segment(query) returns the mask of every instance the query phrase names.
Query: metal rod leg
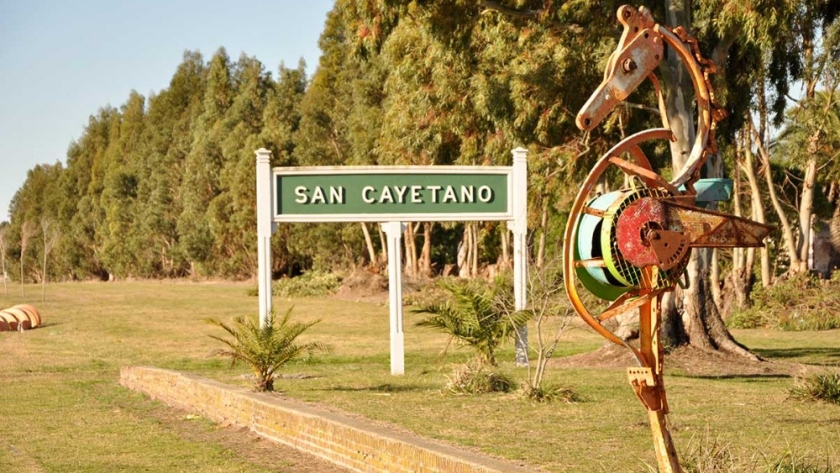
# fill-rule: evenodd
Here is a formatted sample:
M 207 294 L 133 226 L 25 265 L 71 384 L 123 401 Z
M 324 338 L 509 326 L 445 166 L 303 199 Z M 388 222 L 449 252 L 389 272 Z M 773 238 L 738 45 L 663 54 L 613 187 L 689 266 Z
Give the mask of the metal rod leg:
M 682 471 L 680 467 L 676 450 L 666 424 L 666 413 L 662 410 L 655 411 L 649 410 L 648 414 L 651 427 L 656 455 L 660 473 L 681 473 Z

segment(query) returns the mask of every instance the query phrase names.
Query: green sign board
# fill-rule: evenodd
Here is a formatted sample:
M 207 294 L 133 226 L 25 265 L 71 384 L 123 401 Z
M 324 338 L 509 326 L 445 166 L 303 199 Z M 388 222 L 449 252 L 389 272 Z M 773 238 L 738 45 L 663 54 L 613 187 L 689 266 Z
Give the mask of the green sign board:
M 510 220 L 512 216 L 511 167 L 463 167 L 453 166 L 393 167 L 378 166 L 374 167 L 310 168 L 274 168 L 274 222 L 333 221 L 427 221 Z

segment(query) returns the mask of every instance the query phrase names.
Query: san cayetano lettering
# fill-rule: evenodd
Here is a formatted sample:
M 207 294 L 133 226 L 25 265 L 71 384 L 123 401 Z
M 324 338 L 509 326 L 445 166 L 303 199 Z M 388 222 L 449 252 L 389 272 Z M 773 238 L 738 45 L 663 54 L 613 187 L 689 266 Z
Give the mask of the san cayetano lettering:
M 361 190 L 360 197 L 362 202 L 373 205 L 380 204 L 453 204 L 488 203 L 494 201 L 494 191 L 490 186 L 456 185 L 391 185 L 384 186 L 364 186 Z M 306 186 L 298 186 L 294 188 L 295 202 L 304 205 L 328 205 L 345 204 L 348 194 L 344 186 L 316 186 L 311 188 Z

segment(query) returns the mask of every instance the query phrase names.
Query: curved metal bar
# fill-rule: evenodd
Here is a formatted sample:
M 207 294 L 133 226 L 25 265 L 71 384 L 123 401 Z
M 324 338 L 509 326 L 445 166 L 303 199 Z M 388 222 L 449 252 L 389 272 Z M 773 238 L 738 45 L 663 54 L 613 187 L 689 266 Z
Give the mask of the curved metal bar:
M 584 321 L 597 332 L 614 343 L 629 348 L 641 366 L 647 366 L 639 351 L 626 343 L 602 325 L 584 305 L 575 287 L 576 277 L 575 269 L 574 248 L 576 237 L 577 225 L 587 201 L 598 180 L 605 170 L 611 163 L 610 158 L 627 151 L 635 159 L 639 154 L 635 151 L 640 143 L 653 140 L 672 139 L 672 133 L 669 129 L 659 128 L 642 131 L 626 138 L 617 144 L 602 156 L 590 172 L 580 189 L 570 210 L 569 219 L 565 232 L 565 243 L 563 252 L 564 260 L 564 284 L 568 297 L 574 308 Z M 635 163 L 642 167 L 651 168 L 646 158 L 643 162 Z

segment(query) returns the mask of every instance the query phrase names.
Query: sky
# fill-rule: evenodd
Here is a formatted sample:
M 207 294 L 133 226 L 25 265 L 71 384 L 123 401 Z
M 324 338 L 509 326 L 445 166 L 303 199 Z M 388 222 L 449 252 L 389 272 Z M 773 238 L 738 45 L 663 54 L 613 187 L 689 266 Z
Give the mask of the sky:
M 0 0 L 0 221 L 9 219 L 8 209 L 15 192 L 22 186 L 29 170 L 38 164 L 66 163 L 66 154 L 69 144 L 81 136 L 90 116 L 105 106 L 121 107 L 133 89 L 146 97 L 167 87 L 186 50 L 199 50 L 207 62 L 222 45 L 234 61 L 242 53 L 256 57 L 275 78 L 280 64 L 295 68 L 302 57 L 311 76 L 317 66 L 319 56 L 318 39 L 334 0 L 221 1 L 217 0 L 76 0 L 72 1 L 40 0 Z

